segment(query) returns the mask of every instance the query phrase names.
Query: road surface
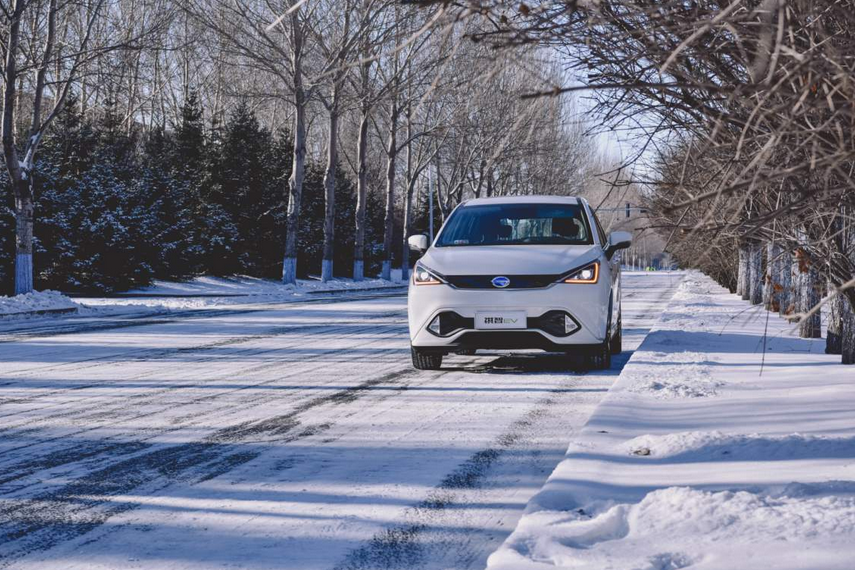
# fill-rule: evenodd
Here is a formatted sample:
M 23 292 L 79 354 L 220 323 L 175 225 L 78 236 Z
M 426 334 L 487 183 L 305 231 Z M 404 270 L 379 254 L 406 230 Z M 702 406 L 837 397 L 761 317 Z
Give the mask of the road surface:
M 572 372 L 561 358 L 538 354 L 447 357 L 443 370 L 418 372 L 410 368 L 404 296 L 222 310 L 167 318 L 54 320 L 11 324 L 0 336 L 0 569 L 225 568 L 278 569 L 483 568 L 487 557 L 513 528 L 527 502 L 561 458 L 574 431 L 581 426 L 670 298 L 679 274 L 625 274 L 623 313 L 625 351 L 604 374 Z

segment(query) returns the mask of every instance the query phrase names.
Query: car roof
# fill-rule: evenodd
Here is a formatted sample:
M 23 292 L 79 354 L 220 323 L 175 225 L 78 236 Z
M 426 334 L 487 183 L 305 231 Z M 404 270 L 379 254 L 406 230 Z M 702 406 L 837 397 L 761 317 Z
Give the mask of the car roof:
M 578 205 L 584 202 L 583 198 L 572 196 L 542 195 L 523 195 L 521 196 L 508 196 L 484 198 L 478 198 L 466 201 L 463 206 L 491 205 L 500 204 L 528 204 L 537 203 L 560 204 L 567 204 Z

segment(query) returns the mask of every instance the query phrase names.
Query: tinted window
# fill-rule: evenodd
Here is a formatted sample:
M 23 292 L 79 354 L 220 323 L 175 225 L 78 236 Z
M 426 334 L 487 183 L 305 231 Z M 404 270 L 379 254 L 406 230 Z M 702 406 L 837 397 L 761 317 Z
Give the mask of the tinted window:
M 594 211 L 593 213 L 594 223 L 595 223 L 600 240 L 601 244 L 605 247 L 607 243 L 607 239 L 601 223 L 598 217 Z
M 560 204 L 499 204 L 491 205 L 464 206 L 457 209 L 447 222 L 436 243 L 437 247 L 458 246 L 547 244 L 558 245 L 589 245 L 593 243 L 588 222 L 580 205 Z

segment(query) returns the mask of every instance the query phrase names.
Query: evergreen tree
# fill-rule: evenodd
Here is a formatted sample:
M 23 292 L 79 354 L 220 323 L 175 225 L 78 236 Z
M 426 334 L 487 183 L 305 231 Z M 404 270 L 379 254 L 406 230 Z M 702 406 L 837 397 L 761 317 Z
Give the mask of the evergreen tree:
M 206 132 L 200 100 L 193 92 L 183 107 L 181 120 L 173 132 L 156 127 L 144 135 L 138 126 L 129 130 L 112 103 L 84 118 L 76 98 L 72 95 L 45 138 L 34 173 L 38 178 L 37 206 L 39 214 L 35 228 L 34 251 L 36 286 L 64 291 L 112 292 L 147 285 L 154 278 L 185 278 L 204 273 L 223 275 L 239 273 L 271 278 L 280 276 L 287 222 L 285 184 L 291 169 L 292 152 L 290 132 L 271 133 L 262 127 L 248 104 L 239 105 L 221 126 Z M 301 277 L 320 272 L 324 207 L 323 170 L 317 165 L 308 165 L 299 249 Z M 336 268 L 351 268 L 353 247 L 354 185 L 344 172 L 338 172 L 336 195 Z M 13 288 L 14 219 L 11 189 L 4 171 L 0 176 L 0 281 L 4 294 Z M 378 271 L 383 221 L 382 196 L 370 194 L 367 270 Z
M 182 108 L 182 119 L 175 132 L 175 146 L 172 166 L 178 175 L 190 179 L 200 179 L 207 162 L 205 133 L 203 118 L 203 112 L 198 93 L 192 89 Z

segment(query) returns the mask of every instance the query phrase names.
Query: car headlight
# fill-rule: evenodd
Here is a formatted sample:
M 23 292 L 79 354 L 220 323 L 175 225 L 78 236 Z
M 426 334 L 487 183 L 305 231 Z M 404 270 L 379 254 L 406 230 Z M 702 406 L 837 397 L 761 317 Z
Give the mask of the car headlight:
M 413 283 L 416 285 L 435 285 L 444 283 L 445 282 L 434 273 L 418 262 L 415 266 L 413 273 Z
M 575 271 L 564 279 L 564 283 L 581 284 L 593 284 L 597 283 L 599 276 L 599 262 L 594 262 Z

